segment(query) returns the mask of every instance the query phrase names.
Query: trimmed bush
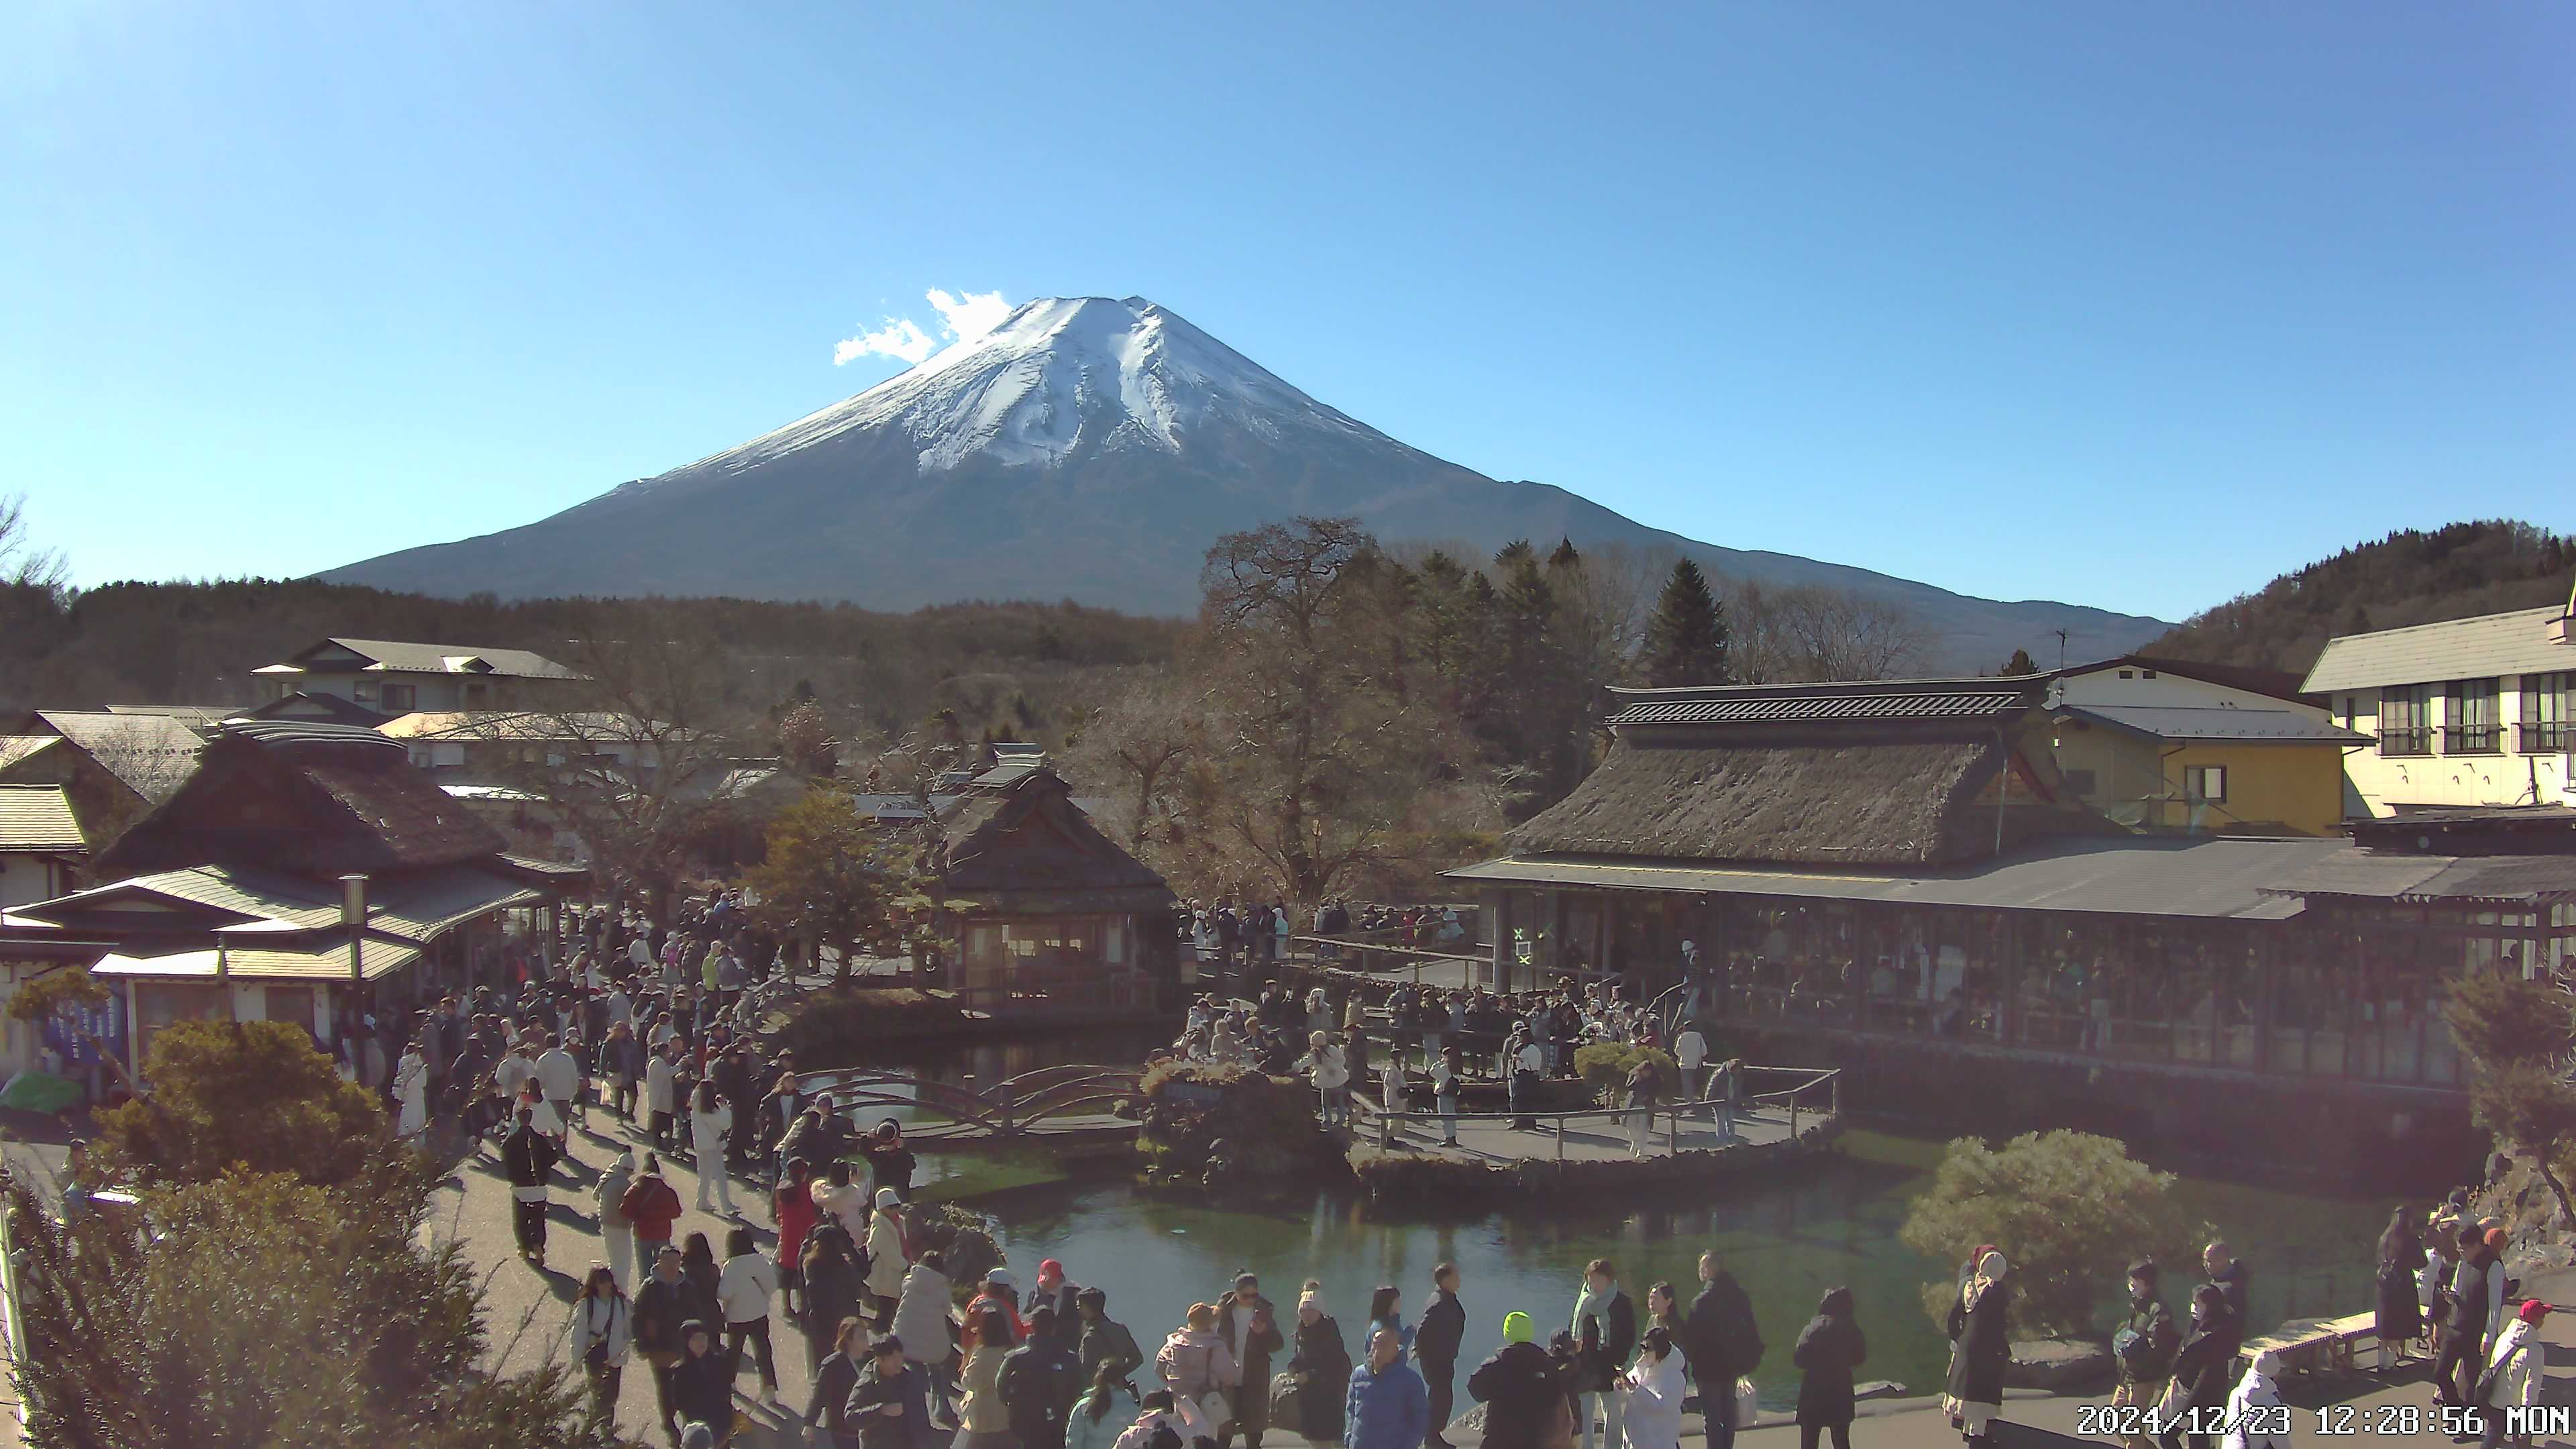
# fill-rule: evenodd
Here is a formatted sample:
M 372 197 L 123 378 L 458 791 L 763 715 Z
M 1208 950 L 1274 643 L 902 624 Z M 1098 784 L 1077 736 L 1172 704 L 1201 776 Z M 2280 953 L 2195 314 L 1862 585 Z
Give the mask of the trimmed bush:
M 1595 1100 L 1603 1100 L 1623 1089 L 1627 1077 L 1640 1061 L 1654 1062 L 1666 1091 L 1674 1089 L 1681 1079 L 1677 1064 L 1669 1054 L 1659 1048 L 1634 1046 L 1612 1042 L 1599 1042 L 1578 1047 L 1575 1058 L 1576 1074 Z
M 1204 1181 L 1210 1177 L 1275 1178 L 1305 1170 L 1333 1146 L 1318 1125 L 1313 1094 L 1300 1083 L 1270 1077 L 1237 1064 L 1214 1065 L 1174 1059 L 1156 1064 L 1141 1079 L 1144 1107 L 1138 1145 L 1147 1157 L 1150 1179 Z

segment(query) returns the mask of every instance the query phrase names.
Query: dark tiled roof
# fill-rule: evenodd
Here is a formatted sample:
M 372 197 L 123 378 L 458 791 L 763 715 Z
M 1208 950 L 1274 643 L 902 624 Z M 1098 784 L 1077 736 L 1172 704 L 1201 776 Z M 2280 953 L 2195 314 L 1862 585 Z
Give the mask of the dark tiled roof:
M 978 790 L 959 798 L 955 810 L 940 819 L 948 840 L 939 857 L 945 887 L 964 893 L 1058 893 L 1155 891 L 1167 905 L 1170 895 L 1160 875 L 1100 832 L 1082 812 L 1072 806 L 1065 782 L 1051 771 L 1039 767 L 1002 787 Z
M 456 864 L 494 856 L 504 848 L 504 839 L 409 763 L 406 747 L 367 729 L 299 721 L 226 722 L 207 748 L 205 762 L 189 783 L 119 841 L 99 863 L 102 874 L 115 875 L 220 862 L 255 865 L 296 874 L 322 876 Z
M 1617 707 L 1606 722 L 1615 725 L 1833 723 L 1852 721 L 1952 721 L 1988 719 L 2038 703 L 2046 678 L 2032 677 L 1905 681 L 1869 681 L 1795 685 L 1726 686 L 1652 690 L 1612 689 Z

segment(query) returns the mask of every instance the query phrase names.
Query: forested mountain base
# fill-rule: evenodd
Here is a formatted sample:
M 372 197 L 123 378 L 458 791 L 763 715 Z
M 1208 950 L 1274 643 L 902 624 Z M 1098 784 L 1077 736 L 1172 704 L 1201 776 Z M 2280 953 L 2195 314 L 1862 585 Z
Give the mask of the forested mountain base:
M 58 591 L 0 588 L 0 711 L 157 703 L 250 704 L 259 698 L 251 671 L 331 635 L 526 649 L 563 659 L 569 641 L 627 637 L 679 621 L 719 642 L 728 689 L 743 706 L 764 710 L 806 685 L 826 700 L 857 702 L 877 729 L 900 732 L 940 709 L 953 710 L 967 734 L 1036 739 L 1054 735 L 1066 711 L 1091 697 L 1095 681 L 1118 667 L 1169 661 L 1186 624 L 1066 604 L 964 603 L 893 615 L 846 606 L 709 598 L 680 601 L 554 599 L 504 603 L 487 595 L 454 600 L 312 581 L 118 583 L 82 592 L 67 602 Z
M 2486 520 L 2453 524 L 2429 531 L 2401 530 L 2279 577 L 2263 587 L 2196 615 L 2142 651 L 2156 656 L 2285 670 L 2304 675 L 2331 637 L 2564 603 L 2569 598 L 2571 571 L 2576 571 L 2576 540 L 2517 520 Z

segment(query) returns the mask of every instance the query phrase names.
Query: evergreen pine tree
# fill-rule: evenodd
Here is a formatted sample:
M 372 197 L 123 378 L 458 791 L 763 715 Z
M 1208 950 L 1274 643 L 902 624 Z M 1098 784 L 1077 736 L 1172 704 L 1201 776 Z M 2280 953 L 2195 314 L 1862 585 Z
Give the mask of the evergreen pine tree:
M 2039 668 L 2025 648 L 2017 648 L 1999 672 L 2005 676 L 2019 676 L 2035 674 L 2040 672 Z
M 1580 555 L 1568 536 L 1562 536 L 1558 547 L 1551 555 L 1548 561 L 1550 569 L 1562 569 L 1571 567 L 1580 562 Z
M 1699 567 L 1688 558 L 1677 561 L 1648 624 L 1640 665 L 1649 685 L 1657 687 L 1732 683 L 1729 654 L 1729 634 L 1723 612 Z

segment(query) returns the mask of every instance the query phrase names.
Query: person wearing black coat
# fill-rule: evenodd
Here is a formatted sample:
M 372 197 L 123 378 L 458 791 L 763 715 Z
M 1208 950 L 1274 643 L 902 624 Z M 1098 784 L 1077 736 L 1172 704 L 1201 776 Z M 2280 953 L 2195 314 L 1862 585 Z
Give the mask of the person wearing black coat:
M 1003 1356 L 996 1380 L 996 1391 L 1009 1418 L 1011 1432 L 1022 1449 L 1064 1449 L 1068 1413 L 1084 1386 L 1080 1362 L 1059 1336 L 1053 1308 L 1041 1305 L 1030 1314 L 1028 1338 Z
M 1338 1444 L 1345 1440 L 1347 1397 L 1354 1366 L 1336 1319 L 1324 1312 L 1316 1291 L 1310 1287 L 1301 1295 L 1292 1340 L 1293 1349 L 1287 1370 L 1297 1384 L 1295 1431 L 1311 1443 Z
M 502 1148 L 505 1171 L 512 1186 L 514 1232 L 521 1256 L 542 1268 L 547 1234 L 548 1185 L 560 1151 L 549 1136 L 535 1129 L 529 1109 L 518 1110 L 516 1126 Z
M 862 1322 L 854 1316 L 839 1320 L 833 1348 L 813 1369 L 812 1388 L 801 1424 L 808 1429 L 820 1429 L 827 1435 L 828 1449 L 858 1449 L 858 1428 L 847 1416 L 847 1398 L 855 1386 L 864 1360 L 866 1336 Z
M 826 1217 L 807 1238 L 800 1264 L 803 1299 L 798 1318 L 808 1343 L 809 1368 L 819 1363 L 845 1319 L 861 1315 L 865 1296 L 864 1273 L 848 1235 L 835 1217 Z
M 1481 1449 L 1539 1449 L 1559 1425 L 1565 1397 L 1564 1381 L 1550 1353 L 1533 1341 L 1529 1315 L 1516 1312 L 1505 1317 L 1503 1346 L 1470 1375 L 1467 1386 L 1471 1397 L 1487 1406 Z
M 1998 1251 L 1982 1250 L 1972 1274 L 1964 1281 L 1948 1317 L 1947 1330 L 1953 1346 L 1944 1403 L 1970 1446 L 1992 1445 L 1991 1422 L 1999 1414 L 2006 1370 L 2010 1361 L 2008 1263 Z
M 1685 1360 L 1700 1391 L 1709 1449 L 1732 1449 L 1736 1431 L 1734 1409 L 1736 1380 L 1757 1368 L 1764 1350 L 1748 1295 L 1713 1253 L 1703 1253 L 1698 1266 L 1702 1287 L 1691 1306 L 1681 1341 Z
M 2418 1294 L 2417 1277 L 2426 1260 L 2425 1247 L 2414 1226 L 2412 1215 L 2403 1203 L 2393 1210 L 2390 1222 L 2379 1241 L 2374 1330 L 2381 1346 L 2382 1371 L 2395 1369 L 2404 1345 L 2424 1335 L 2426 1327 Z
M 1820 1433 L 1829 1429 L 1835 1449 L 1850 1449 L 1849 1429 L 1856 1412 L 1855 1371 L 1866 1359 L 1866 1340 L 1856 1321 L 1854 1297 L 1848 1287 L 1836 1286 L 1825 1291 L 1815 1316 L 1801 1331 L 1791 1358 L 1802 1374 L 1795 1418 L 1801 1432 L 1801 1449 L 1816 1449 Z
M 1457 1296 L 1458 1272 L 1454 1264 L 1442 1263 L 1434 1269 L 1433 1291 L 1417 1327 L 1414 1348 L 1417 1364 L 1429 1390 L 1431 1427 L 1425 1449 L 1452 1449 L 1444 1435 L 1454 1410 L 1454 1385 L 1456 1361 L 1465 1328 L 1465 1314 Z
M 713 1431 L 718 1449 L 728 1442 L 733 1428 L 732 1375 L 727 1372 L 727 1359 L 714 1351 L 713 1337 L 705 1321 L 692 1319 L 682 1325 L 683 1357 L 671 1372 L 673 1410 L 679 1425 L 672 1432 L 676 1444 L 689 1423 L 703 1423 Z
M 2204 1283 L 2195 1289 L 2192 1301 L 2192 1326 L 2176 1358 L 2170 1399 L 2183 1409 L 2200 1409 L 2203 1422 L 2213 1421 L 2224 1409 L 2233 1383 L 2242 1334 L 2241 1324 L 2228 1306 L 2225 1291 L 2216 1284 Z M 2209 1449 L 2212 1437 L 2204 1433 L 2183 1433 L 2184 1425 L 2178 1422 L 2158 1436 L 2165 1449 L 2181 1449 L 2187 1437 L 2191 1449 Z

